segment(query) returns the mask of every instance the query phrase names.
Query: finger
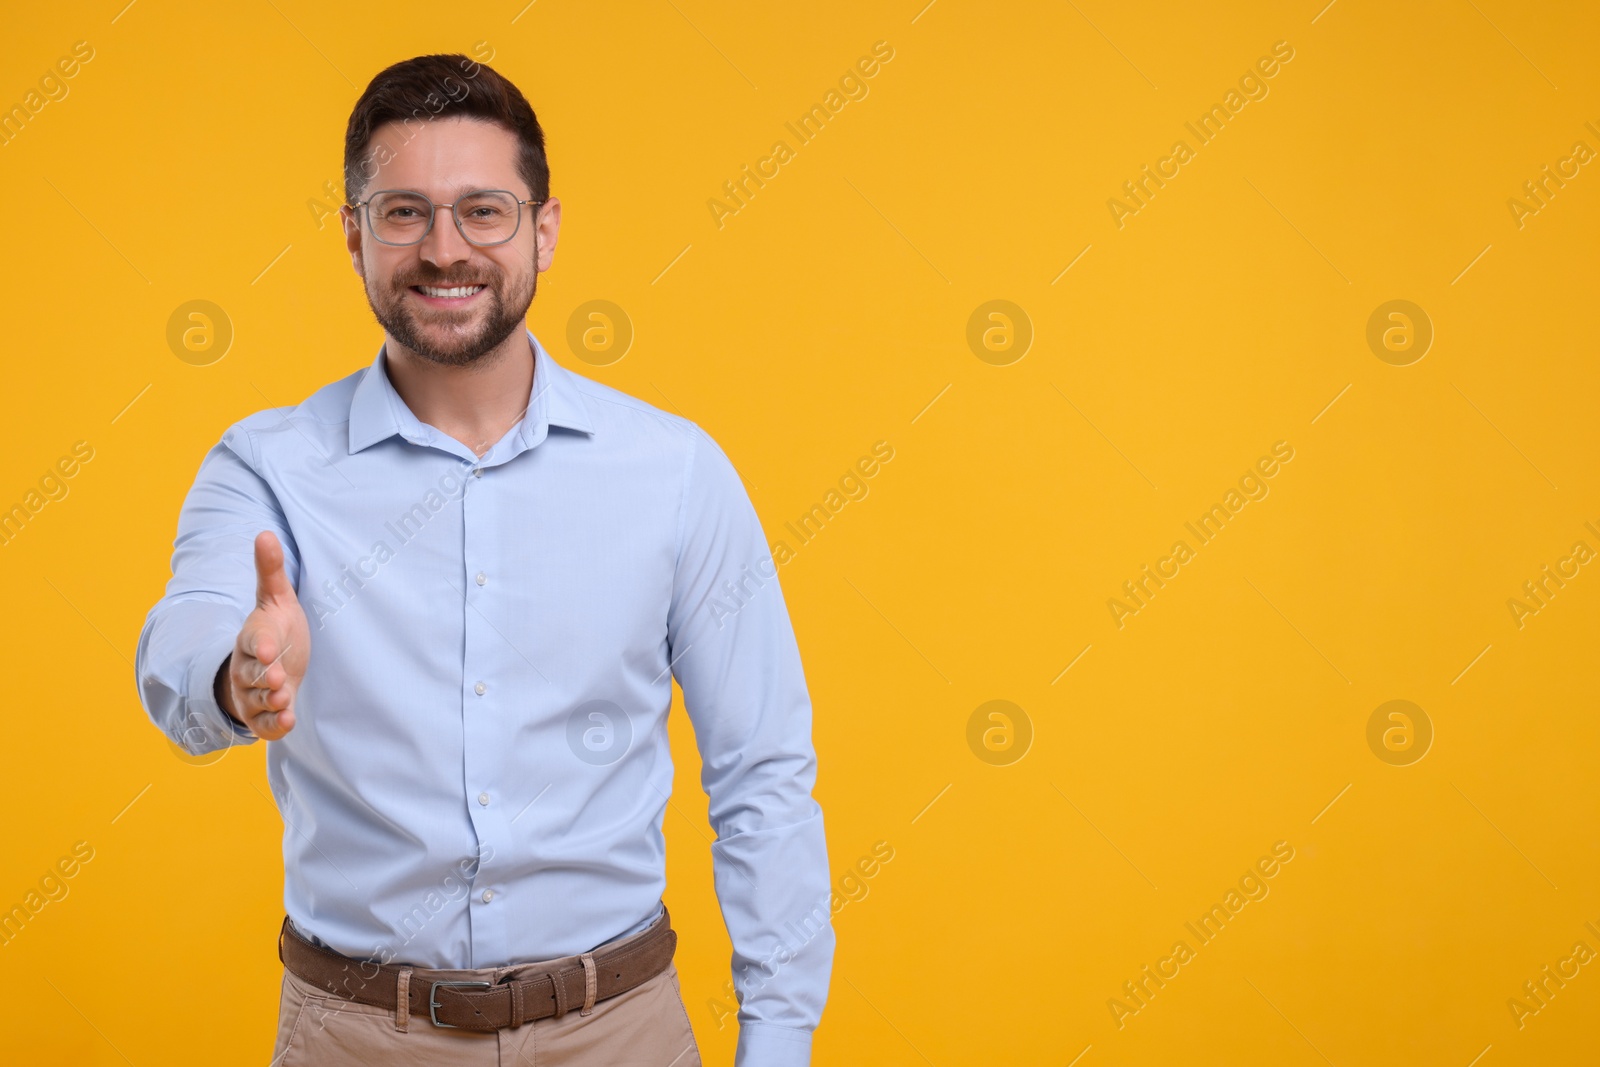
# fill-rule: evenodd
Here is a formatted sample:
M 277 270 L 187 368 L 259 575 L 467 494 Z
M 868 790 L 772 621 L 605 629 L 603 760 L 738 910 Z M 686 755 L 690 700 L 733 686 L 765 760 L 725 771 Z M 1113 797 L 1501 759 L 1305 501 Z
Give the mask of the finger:
M 263 712 L 250 721 L 250 728 L 260 737 L 267 740 L 279 739 L 292 729 L 295 722 L 293 708 L 276 711 Z
M 248 714 L 258 714 L 264 711 L 278 711 L 290 705 L 292 695 L 286 687 L 274 688 L 258 687 L 246 690 L 244 694 L 244 706 Z
M 257 577 L 257 607 L 263 607 L 270 603 L 292 598 L 294 593 L 284 568 L 284 551 L 275 534 L 269 530 L 258 534 L 254 543 L 254 554 Z
M 277 664 L 294 649 L 294 641 L 290 641 L 277 656 L 262 664 L 254 674 L 250 684 L 255 688 L 277 689 L 288 676 L 288 667 L 281 667 Z
M 245 688 L 236 678 L 231 688 L 233 710 L 235 715 L 248 725 L 252 717 L 266 708 L 265 697 L 271 690 L 256 688 Z
M 283 736 L 292 726 L 294 721 L 292 708 L 256 710 L 242 717 L 245 724 L 254 734 L 265 739 L 272 740 Z
M 274 712 L 264 712 L 254 717 L 249 724 L 253 732 L 264 739 L 271 740 L 279 736 L 278 714 Z
M 266 662 L 252 661 L 245 667 L 246 687 L 252 689 L 278 689 L 286 679 L 287 670 L 276 661 Z
M 251 655 L 236 652 L 230 668 L 230 678 L 236 689 L 246 692 L 264 687 L 265 673 L 270 664 L 264 664 Z
M 247 621 L 246 628 L 241 632 L 237 645 L 239 657 L 250 662 L 259 663 L 261 659 L 260 652 L 264 642 L 262 628 L 259 624 Z
M 269 666 L 278 662 L 295 647 L 293 641 L 284 641 L 277 626 L 271 622 L 261 621 L 253 625 L 247 630 L 241 643 L 244 647 L 244 654 L 257 663 Z

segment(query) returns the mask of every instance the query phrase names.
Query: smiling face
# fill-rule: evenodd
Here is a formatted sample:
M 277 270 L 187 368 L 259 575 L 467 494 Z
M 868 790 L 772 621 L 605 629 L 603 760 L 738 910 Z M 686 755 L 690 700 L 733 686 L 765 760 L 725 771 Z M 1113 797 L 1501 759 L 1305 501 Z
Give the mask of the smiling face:
M 502 244 L 478 247 L 466 241 L 447 209 L 435 209 L 434 223 L 420 244 L 399 247 L 378 242 L 367 230 L 365 208 L 341 207 L 348 247 L 357 273 L 361 275 L 373 314 L 393 341 L 432 363 L 465 367 L 498 348 L 522 328 L 535 293 L 538 273 L 549 268 L 559 227 L 560 203 L 552 198 L 542 205 L 525 204 L 515 237 Z M 508 128 L 474 118 L 450 115 L 409 129 L 391 122 L 376 129 L 369 150 L 372 161 L 383 160 L 360 194 L 363 201 L 382 189 L 414 189 L 438 204 L 453 203 L 461 194 L 484 189 L 510 190 L 519 200 L 533 197 L 516 166 L 518 140 Z

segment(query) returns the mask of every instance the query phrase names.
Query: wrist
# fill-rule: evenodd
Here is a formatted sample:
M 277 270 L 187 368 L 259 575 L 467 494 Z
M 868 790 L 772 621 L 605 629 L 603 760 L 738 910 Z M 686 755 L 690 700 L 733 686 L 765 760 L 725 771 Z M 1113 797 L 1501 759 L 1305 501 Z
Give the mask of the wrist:
M 235 714 L 231 705 L 231 686 L 229 682 L 229 672 L 232 654 L 230 650 L 229 655 L 225 658 L 214 676 L 213 691 L 215 699 L 219 706 L 229 718 L 243 726 L 243 721 Z

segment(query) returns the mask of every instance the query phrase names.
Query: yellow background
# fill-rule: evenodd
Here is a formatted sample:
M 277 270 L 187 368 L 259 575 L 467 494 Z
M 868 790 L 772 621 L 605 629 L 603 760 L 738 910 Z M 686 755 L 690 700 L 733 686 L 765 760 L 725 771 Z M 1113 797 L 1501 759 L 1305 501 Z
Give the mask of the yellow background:
M 1519 1030 L 1506 1002 L 1600 927 L 1595 644 L 1600 624 L 1600 568 L 1592 562 L 1519 629 L 1506 603 L 1580 539 L 1600 551 L 1594 311 L 1600 175 L 1592 162 L 1519 228 L 1506 202 L 1580 140 L 1600 150 L 1593 7 L 1473 1 L 1190 4 L 879 2 L 772 5 L 728 2 L 186 5 L 110 0 L 8 9 L 0 103 L 18 102 L 81 39 L 96 55 L 0 154 L 8 324 L 0 506 L 10 508 L 79 439 L 96 455 L 1 553 L 7 693 L 0 904 L 9 909 L 80 839 L 96 854 L 0 955 L 0 1060 L 86 1064 L 244 1064 L 269 1058 L 279 982 L 280 822 L 263 783 L 264 743 L 203 767 L 179 760 L 138 704 L 131 662 L 142 621 L 165 583 L 178 508 L 204 453 L 236 419 L 291 403 L 370 361 L 380 340 L 335 225 L 319 229 L 306 203 L 340 182 L 343 125 L 362 85 L 389 62 L 428 51 L 472 51 L 519 84 L 544 122 L 565 227 L 529 323 L 564 365 L 699 422 L 726 447 L 774 540 L 881 439 L 895 457 L 780 573 L 808 673 L 834 879 L 884 840 L 895 854 L 837 916 L 838 950 L 817 1064 L 1572 1064 L 1594 1062 L 1600 1033 L 1600 962 L 1591 962 Z M 670 892 L 685 999 L 707 1062 L 730 1063 L 736 1027 L 716 1025 L 729 948 L 712 892 L 705 806 L 687 719 L 674 712 L 679 782 L 668 817 Z M 1269 887 L 1120 1029 L 1107 1005 L 1279 840 L 1296 849 Z M 1122 629 L 1106 605 L 1280 439 L 1295 458 Z M 164 339 L 172 310 L 194 298 L 220 304 L 236 332 L 227 356 L 206 367 L 180 362 Z M 1420 362 L 1392 367 L 1366 345 L 1368 316 L 1394 298 L 1424 308 L 1436 337 Z M 1393 767 L 1367 747 L 1367 719 L 1392 698 L 1420 705 L 1436 734 L 1421 762 Z M 595 367 L 565 342 L 573 309 L 600 298 L 622 307 L 637 333 L 624 359 Z M 1035 339 L 1009 366 L 981 361 L 965 340 L 972 311 L 999 298 L 1024 309 Z M 967 746 L 969 716 L 996 698 L 1022 707 L 1034 736 L 1021 760 L 995 767 Z M 881 39 L 895 54 L 810 145 L 784 131 Z M 1184 131 L 1280 40 L 1295 54 L 1208 146 Z M 1119 230 L 1106 202 L 1182 137 L 1196 157 Z M 720 229 L 706 203 L 781 138 L 795 157 Z

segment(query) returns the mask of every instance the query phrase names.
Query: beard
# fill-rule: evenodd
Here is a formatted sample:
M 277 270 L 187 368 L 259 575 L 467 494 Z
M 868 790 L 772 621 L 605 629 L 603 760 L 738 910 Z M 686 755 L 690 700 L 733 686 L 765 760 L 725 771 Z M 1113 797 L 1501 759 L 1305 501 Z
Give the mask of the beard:
M 523 327 L 537 287 L 537 270 L 529 270 L 526 283 L 508 291 L 506 275 L 496 267 L 488 265 L 460 270 L 457 277 L 425 276 L 411 272 L 396 275 L 382 291 L 371 279 L 365 287 L 369 304 L 377 321 L 395 341 L 430 362 L 448 366 L 469 366 L 504 343 L 516 331 Z M 446 288 L 480 283 L 486 287 L 471 307 L 456 310 L 424 305 L 409 288 L 414 285 Z

